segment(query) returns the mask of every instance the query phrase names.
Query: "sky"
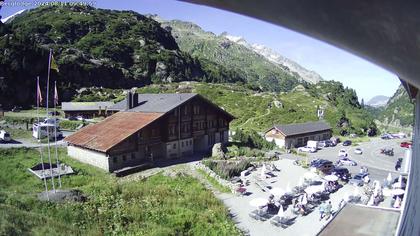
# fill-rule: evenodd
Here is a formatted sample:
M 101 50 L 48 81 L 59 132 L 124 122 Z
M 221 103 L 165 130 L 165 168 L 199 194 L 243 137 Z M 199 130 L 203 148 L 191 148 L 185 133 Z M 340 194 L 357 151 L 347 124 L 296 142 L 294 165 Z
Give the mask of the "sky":
M 87 1 L 81 0 L 73 2 L 81 2 L 90 4 L 95 7 L 119 10 L 132 10 L 144 14 L 156 14 L 167 20 L 175 19 L 193 22 L 205 30 L 218 34 L 224 32 L 236 36 L 241 36 L 250 43 L 262 44 L 276 51 L 282 55 L 319 74 L 326 80 L 334 80 L 342 82 L 346 86 L 355 89 L 359 98 L 367 101 L 374 96 L 379 95 L 392 96 L 400 83 L 397 76 L 367 61 L 328 44 L 276 25 L 238 14 L 209 7 L 171 0 L 121 0 L 115 1 L 107 0 Z M 36 7 L 40 3 L 46 4 L 58 1 L 34 0 L 5 0 L 0 14 L 4 18 L 20 10 Z

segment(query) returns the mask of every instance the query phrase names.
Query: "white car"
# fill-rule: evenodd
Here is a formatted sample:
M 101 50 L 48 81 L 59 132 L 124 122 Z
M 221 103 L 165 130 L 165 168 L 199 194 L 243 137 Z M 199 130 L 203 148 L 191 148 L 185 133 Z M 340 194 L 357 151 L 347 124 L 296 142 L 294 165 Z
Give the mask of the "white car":
M 356 166 L 357 164 L 355 161 L 351 160 L 348 158 L 341 158 L 341 159 L 337 161 L 337 164 L 345 165 Z
M 354 151 L 354 153 L 359 155 L 363 154 L 363 150 L 360 148 L 356 148 Z
M 341 157 L 347 157 L 348 155 L 347 151 L 344 149 L 340 149 L 342 150 L 339 150 L 338 156 Z
M 303 152 L 308 152 L 312 153 L 316 152 L 316 148 L 312 147 L 300 147 L 299 146 L 298 151 Z
M 9 133 L 4 130 L 0 130 L 0 141 L 9 142 L 11 141 L 11 137 Z

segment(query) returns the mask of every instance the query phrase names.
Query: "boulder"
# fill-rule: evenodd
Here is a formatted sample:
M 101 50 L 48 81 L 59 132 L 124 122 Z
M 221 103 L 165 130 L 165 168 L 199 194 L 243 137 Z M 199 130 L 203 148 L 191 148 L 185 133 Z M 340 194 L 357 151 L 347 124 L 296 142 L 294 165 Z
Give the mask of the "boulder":
M 218 158 L 223 159 L 225 158 L 225 154 L 224 152 L 222 143 L 216 143 L 212 148 L 212 157 L 214 157 Z

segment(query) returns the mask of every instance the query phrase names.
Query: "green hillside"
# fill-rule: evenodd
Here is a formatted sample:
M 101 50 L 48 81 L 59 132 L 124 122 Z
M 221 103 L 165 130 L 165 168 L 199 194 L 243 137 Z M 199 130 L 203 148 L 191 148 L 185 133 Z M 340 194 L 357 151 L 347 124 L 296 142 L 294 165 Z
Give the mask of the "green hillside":
M 169 32 L 162 28 L 158 22 L 132 11 L 121 11 L 97 9 L 86 6 L 51 6 L 37 8 L 26 12 L 18 16 L 11 22 L 0 26 L 0 64 L 5 66 L 0 66 L 0 99 L 4 106 L 20 105 L 25 106 L 34 103 L 35 97 L 34 89 L 36 76 L 40 75 L 42 86 L 46 83 L 49 48 L 53 49 L 55 59 L 60 69 L 60 73 L 52 72 L 52 78 L 57 79 L 62 100 L 69 100 L 74 94 L 76 89 L 94 86 L 112 88 L 126 88 L 137 87 L 152 83 L 161 83 L 191 80 L 214 82 L 244 82 L 243 78 L 211 62 L 207 63 L 203 66 L 199 60 L 180 50 L 177 43 Z
M 249 84 L 258 87 L 266 91 L 289 91 L 299 83 L 300 77 L 289 72 L 287 67 L 282 66 L 273 63 L 245 46 L 230 41 L 222 35 L 218 36 L 210 32 L 206 32 L 196 25 L 192 23 L 175 20 L 171 21 L 164 21 L 160 20 L 165 28 L 170 31 L 177 42 L 181 50 L 190 53 L 194 58 L 198 58 L 202 63 L 204 67 L 208 67 L 208 63 L 214 63 L 222 66 L 233 73 L 243 76 Z
M 317 108 L 322 107 L 325 111 L 324 119 L 333 127 L 334 132 L 338 134 L 347 134 L 352 133 L 363 134 L 367 134 L 369 129 L 376 130 L 373 118 L 366 110 L 361 108 L 357 101 L 357 97 L 354 91 L 344 88 L 340 82 L 324 82 L 312 88 L 305 90 L 302 85 L 290 92 L 284 93 L 256 92 L 239 85 L 229 84 L 213 84 L 184 82 L 179 84 L 155 85 L 146 86 L 137 90 L 141 93 L 190 92 L 199 93 L 223 108 L 237 118 L 231 123 L 232 129 L 241 128 L 247 130 L 265 131 L 274 124 L 284 124 L 300 122 L 314 121 L 318 120 L 317 115 Z M 329 94 L 328 98 L 322 94 Z M 332 93 L 336 90 L 337 94 Z
M 378 124 L 382 130 L 391 131 L 395 130 L 396 131 L 402 128 L 409 128 L 413 127 L 414 121 L 413 110 L 414 112 L 414 104 L 410 100 L 408 95 L 406 91 L 402 85 L 400 85 L 397 90 L 394 94 L 390 99 L 384 108 L 379 113 L 377 117 L 378 121 Z

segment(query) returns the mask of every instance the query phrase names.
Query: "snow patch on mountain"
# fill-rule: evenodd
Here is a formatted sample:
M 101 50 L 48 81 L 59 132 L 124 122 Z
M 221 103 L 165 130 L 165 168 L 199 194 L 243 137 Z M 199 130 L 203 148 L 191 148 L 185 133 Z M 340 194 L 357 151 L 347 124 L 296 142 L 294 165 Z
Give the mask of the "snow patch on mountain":
M 242 45 L 252 50 L 258 54 L 264 57 L 270 61 L 276 64 L 289 68 L 291 74 L 295 73 L 300 76 L 304 80 L 314 84 L 319 82 L 319 81 L 323 80 L 321 76 L 314 71 L 308 70 L 303 67 L 297 63 L 289 59 L 284 57 L 277 52 L 263 45 L 259 44 L 249 44 L 243 37 L 237 36 L 228 35 L 227 33 L 223 33 L 222 36 L 231 41 L 232 42 Z

